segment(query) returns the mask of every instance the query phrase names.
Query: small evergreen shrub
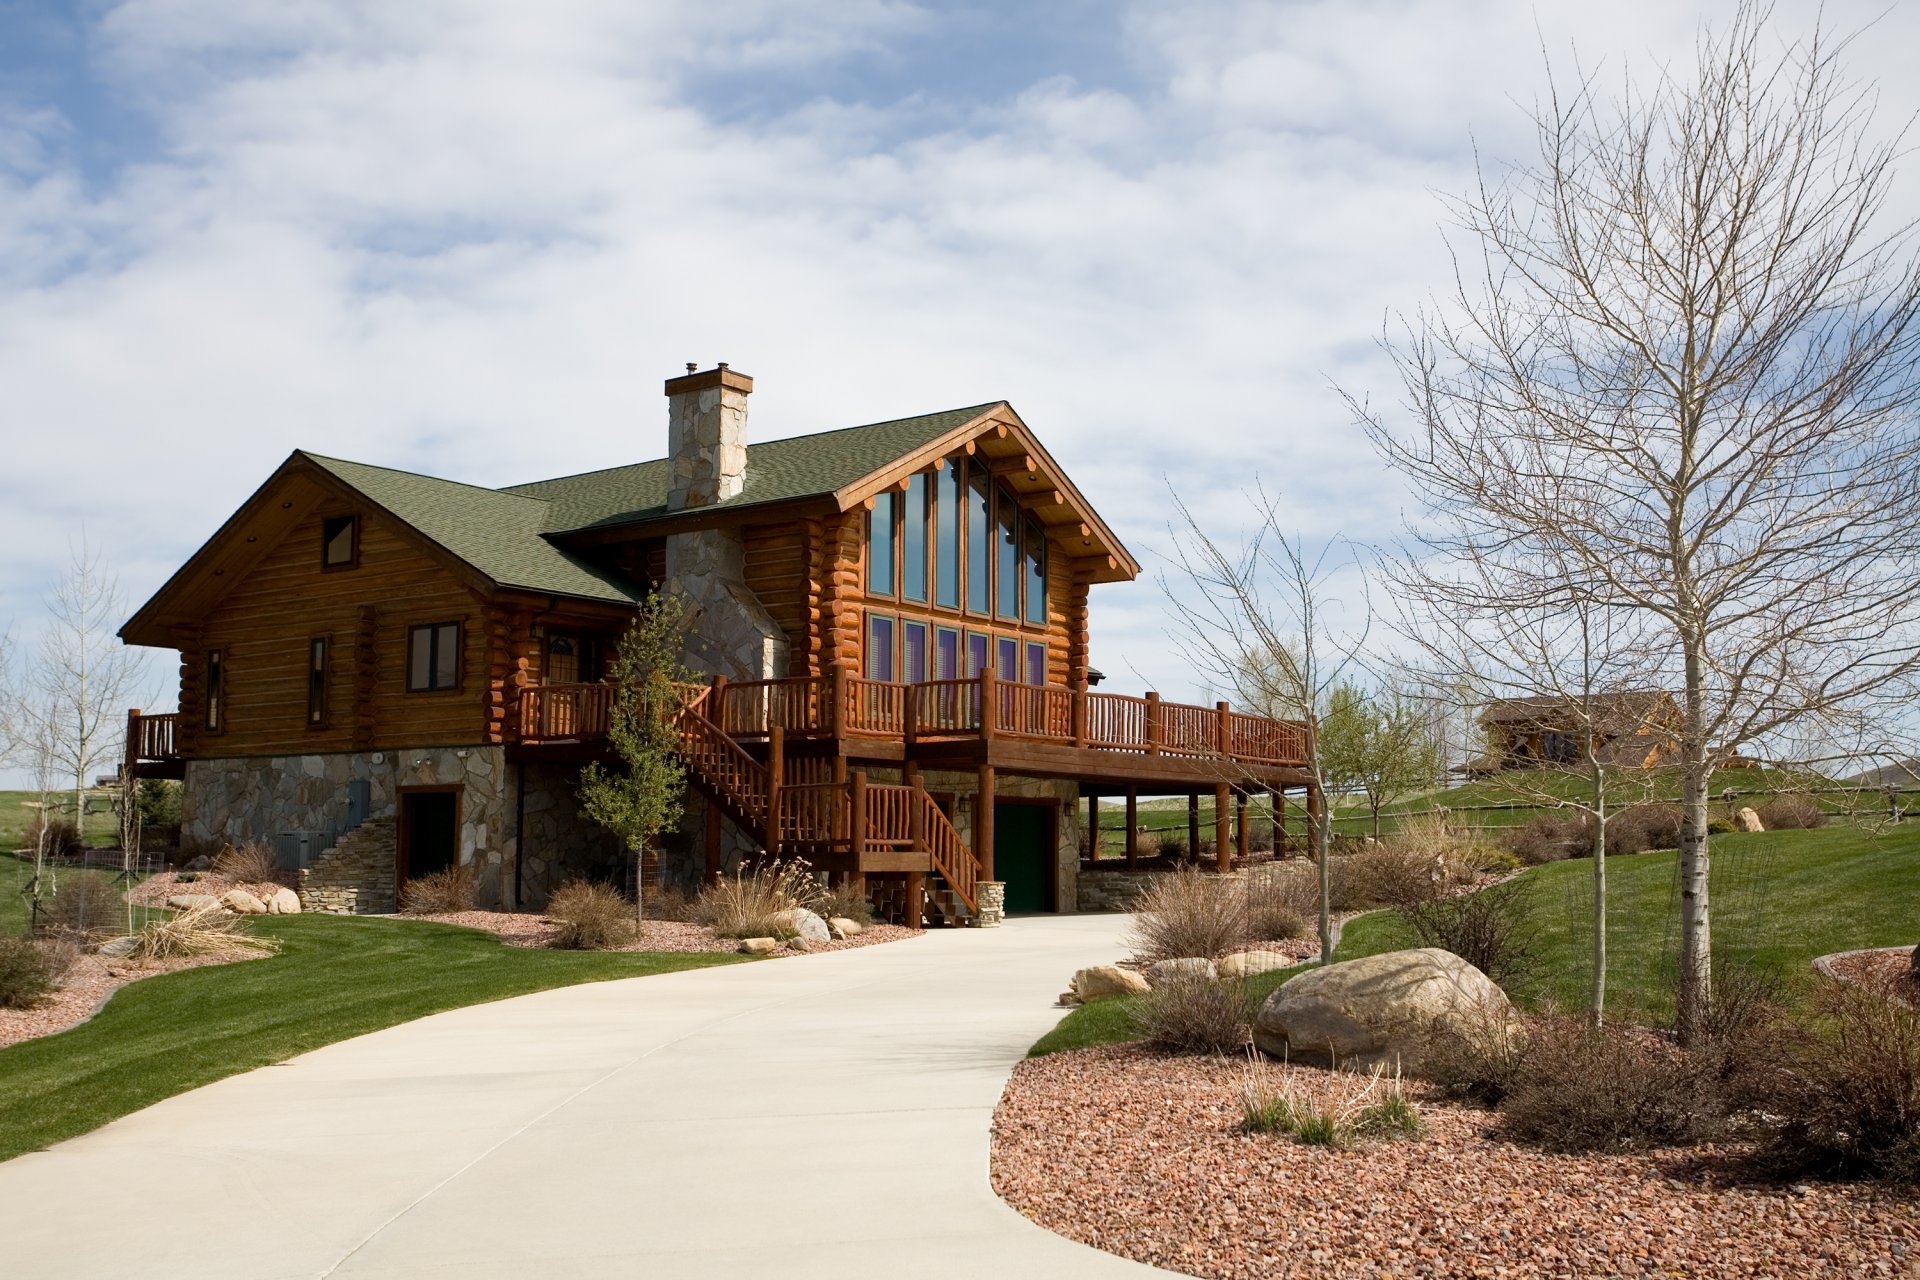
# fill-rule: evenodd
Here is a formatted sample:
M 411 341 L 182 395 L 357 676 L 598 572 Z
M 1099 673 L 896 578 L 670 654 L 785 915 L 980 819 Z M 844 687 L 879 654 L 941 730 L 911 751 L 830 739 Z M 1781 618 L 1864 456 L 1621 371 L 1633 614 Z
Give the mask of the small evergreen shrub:
M 564 884 L 550 896 L 545 913 L 547 919 L 561 926 L 552 944 L 555 949 L 578 950 L 608 950 L 632 943 L 639 935 L 634 905 L 610 885 L 574 879 Z

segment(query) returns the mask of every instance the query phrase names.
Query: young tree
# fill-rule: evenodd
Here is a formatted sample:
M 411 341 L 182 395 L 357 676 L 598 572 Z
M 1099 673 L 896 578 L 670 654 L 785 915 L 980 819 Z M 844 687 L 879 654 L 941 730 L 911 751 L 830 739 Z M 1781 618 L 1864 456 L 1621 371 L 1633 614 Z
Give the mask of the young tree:
M 1380 838 L 1382 808 L 1433 784 L 1444 776 L 1446 769 L 1444 738 L 1429 709 L 1415 700 L 1396 684 L 1390 684 L 1365 701 L 1364 733 L 1358 763 L 1358 782 L 1369 808 L 1373 838 Z
M 1384 457 L 1412 481 L 1431 519 L 1420 532 L 1431 552 L 1496 564 L 1524 583 L 1537 565 L 1571 569 L 1581 603 L 1643 615 L 1663 631 L 1680 704 L 1685 827 L 1681 846 L 1680 1031 L 1690 1042 L 1702 1035 L 1712 986 L 1707 813 L 1714 771 L 1733 751 L 1795 724 L 1905 692 L 1920 666 L 1912 625 L 1920 598 L 1920 385 L 1920 274 L 1911 222 L 1889 226 L 1885 209 L 1902 141 L 1872 136 L 1873 96 L 1842 79 L 1838 43 L 1824 32 L 1772 54 L 1767 10 L 1742 3 L 1724 34 L 1703 30 L 1692 75 L 1664 74 L 1604 99 L 1593 81 L 1554 87 L 1536 117 L 1540 157 L 1456 202 L 1477 256 L 1459 266 L 1454 297 L 1390 342 L 1416 423 L 1406 432 L 1355 403 Z
M 48 621 L 30 680 L 38 696 L 28 710 L 42 720 L 35 730 L 39 749 L 49 747 L 71 782 L 76 823 L 84 832 L 86 791 L 90 773 L 121 758 L 127 703 L 136 691 L 146 665 L 141 651 L 122 645 L 114 634 L 125 614 L 117 582 L 100 555 L 84 539 L 73 552 L 67 576 L 48 597 Z
M 591 764 L 583 769 L 580 796 L 587 815 L 620 838 L 634 858 L 636 915 L 644 921 L 643 869 L 645 853 L 662 832 L 678 822 L 684 807 L 685 776 L 674 719 L 680 706 L 679 685 L 688 678 L 681 666 L 680 608 L 677 598 L 661 593 L 643 603 L 617 648 L 612 675 L 617 691 L 609 729 L 610 741 L 621 762 L 617 768 Z
M 1192 664 L 1221 687 L 1234 689 L 1251 709 L 1274 718 L 1308 720 L 1305 772 L 1320 801 L 1310 837 L 1319 875 L 1318 927 L 1323 963 L 1332 961 L 1329 849 L 1331 832 L 1330 777 L 1315 720 L 1328 711 L 1367 637 L 1368 609 L 1360 608 L 1358 629 L 1340 627 L 1339 603 L 1330 589 L 1336 573 L 1356 565 L 1343 542 L 1332 538 L 1309 550 L 1303 538 L 1284 532 L 1277 499 L 1258 489 L 1253 496 L 1255 529 L 1243 546 L 1230 551 L 1208 535 L 1176 493 L 1174 501 L 1182 524 L 1173 531 L 1182 590 L 1163 576 L 1161 584 L 1183 626 L 1176 638 Z

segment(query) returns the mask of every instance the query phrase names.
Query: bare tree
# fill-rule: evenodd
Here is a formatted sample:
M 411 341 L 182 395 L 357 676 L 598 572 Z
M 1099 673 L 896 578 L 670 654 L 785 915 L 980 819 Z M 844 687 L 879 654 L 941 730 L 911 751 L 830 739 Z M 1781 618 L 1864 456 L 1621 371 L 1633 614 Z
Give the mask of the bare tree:
M 40 749 L 50 748 L 71 781 L 76 825 L 84 832 L 86 788 L 90 773 L 107 763 L 119 763 L 124 740 L 125 710 L 144 673 L 144 655 L 119 643 L 115 632 L 125 613 L 116 578 L 84 537 L 72 553 L 68 574 L 55 588 L 48 599 L 48 619 L 31 679 L 38 696 L 31 705 L 40 722 L 35 729 Z
M 1228 549 L 1208 534 L 1178 495 L 1173 496 L 1181 523 L 1173 530 L 1181 590 L 1163 575 L 1162 586 L 1183 625 L 1175 638 L 1190 661 L 1219 687 L 1234 689 L 1254 711 L 1276 718 L 1308 721 L 1304 770 L 1319 801 L 1311 833 L 1319 880 L 1318 926 L 1322 964 L 1332 960 L 1329 855 L 1331 823 L 1327 773 L 1313 722 L 1355 665 L 1369 628 L 1369 609 L 1364 603 L 1357 612 L 1357 626 L 1343 626 L 1339 602 L 1332 594 L 1332 580 L 1340 571 L 1358 566 L 1347 543 L 1333 538 L 1310 547 L 1302 537 L 1285 533 L 1277 498 L 1258 488 L 1252 496 L 1254 529 L 1238 549 Z
M 1911 222 L 1888 227 L 1885 208 L 1901 140 L 1873 140 L 1873 95 L 1845 81 L 1838 60 L 1845 44 L 1823 32 L 1771 53 L 1768 10 L 1742 3 L 1725 32 L 1702 31 L 1692 74 L 1663 73 L 1604 98 L 1591 78 L 1556 82 L 1536 116 L 1540 157 L 1481 184 L 1454 207 L 1475 251 L 1457 262 L 1454 296 L 1390 341 L 1415 421 L 1408 431 L 1356 404 L 1385 458 L 1412 480 L 1430 519 L 1420 532 L 1430 552 L 1489 563 L 1540 599 L 1564 583 L 1530 580 L 1536 565 L 1574 569 L 1577 599 L 1596 610 L 1641 613 L 1664 631 L 1680 702 L 1685 828 L 1681 847 L 1680 1028 L 1690 1041 L 1702 1032 L 1712 984 L 1707 815 L 1713 770 L 1739 748 L 1788 727 L 1905 691 L 1920 665 L 1911 622 L 1920 592 L 1920 434 L 1917 425 L 1920 283 Z

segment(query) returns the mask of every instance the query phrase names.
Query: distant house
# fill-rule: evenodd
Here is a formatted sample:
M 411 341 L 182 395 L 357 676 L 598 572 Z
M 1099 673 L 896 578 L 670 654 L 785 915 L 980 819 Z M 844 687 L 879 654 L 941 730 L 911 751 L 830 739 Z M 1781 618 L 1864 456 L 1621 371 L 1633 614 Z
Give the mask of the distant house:
M 1663 690 L 1633 690 L 1596 694 L 1585 708 L 1578 699 L 1554 696 L 1502 699 L 1489 703 L 1477 717 L 1485 745 L 1481 756 L 1452 770 L 1475 778 L 1505 771 L 1564 767 L 1579 764 L 1585 757 L 1588 731 L 1593 735 L 1601 763 L 1621 768 L 1651 768 L 1674 761 L 1678 754 L 1678 731 L 1683 716 L 1672 694 Z

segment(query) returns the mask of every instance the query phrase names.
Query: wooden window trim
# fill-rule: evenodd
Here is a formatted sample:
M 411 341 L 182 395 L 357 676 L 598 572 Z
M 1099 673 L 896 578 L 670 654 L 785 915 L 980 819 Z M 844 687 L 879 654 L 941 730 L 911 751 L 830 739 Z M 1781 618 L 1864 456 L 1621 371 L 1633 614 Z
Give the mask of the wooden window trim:
M 332 655 L 330 635 L 320 635 L 308 638 L 306 653 L 306 668 L 308 701 L 305 724 L 309 730 L 324 730 L 330 726 L 331 683 L 331 665 Z M 317 690 L 315 680 L 316 670 L 315 661 L 316 649 L 319 657 Z
M 322 518 L 322 535 L 320 541 L 320 567 L 323 572 L 338 572 L 359 568 L 362 530 L 360 517 L 356 514 Z M 338 520 L 346 520 L 351 532 L 351 554 L 347 560 L 339 563 L 330 563 L 327 557 L 328 546 L 331 540 L 326 533 L 327 526 Z
M 460 619 L 443 619 L 438 621 L 422 623 L 410 623 L 406 630 L 407 640 L 403 655 L 405 692 L 411 695 L 457 694 L 463 691 L 466 665 L 465 621 Z M 413 683 L 413 636 L 420 631 L 427 631 L 437 636 L 439 629 L 450 626 L 456 629 L 455 645 L 458 652 L 454 683 L 449 686 L 431 685 L 417 688 Z M 438 666 L 438 648 L 429 648 L 429 679 Z

